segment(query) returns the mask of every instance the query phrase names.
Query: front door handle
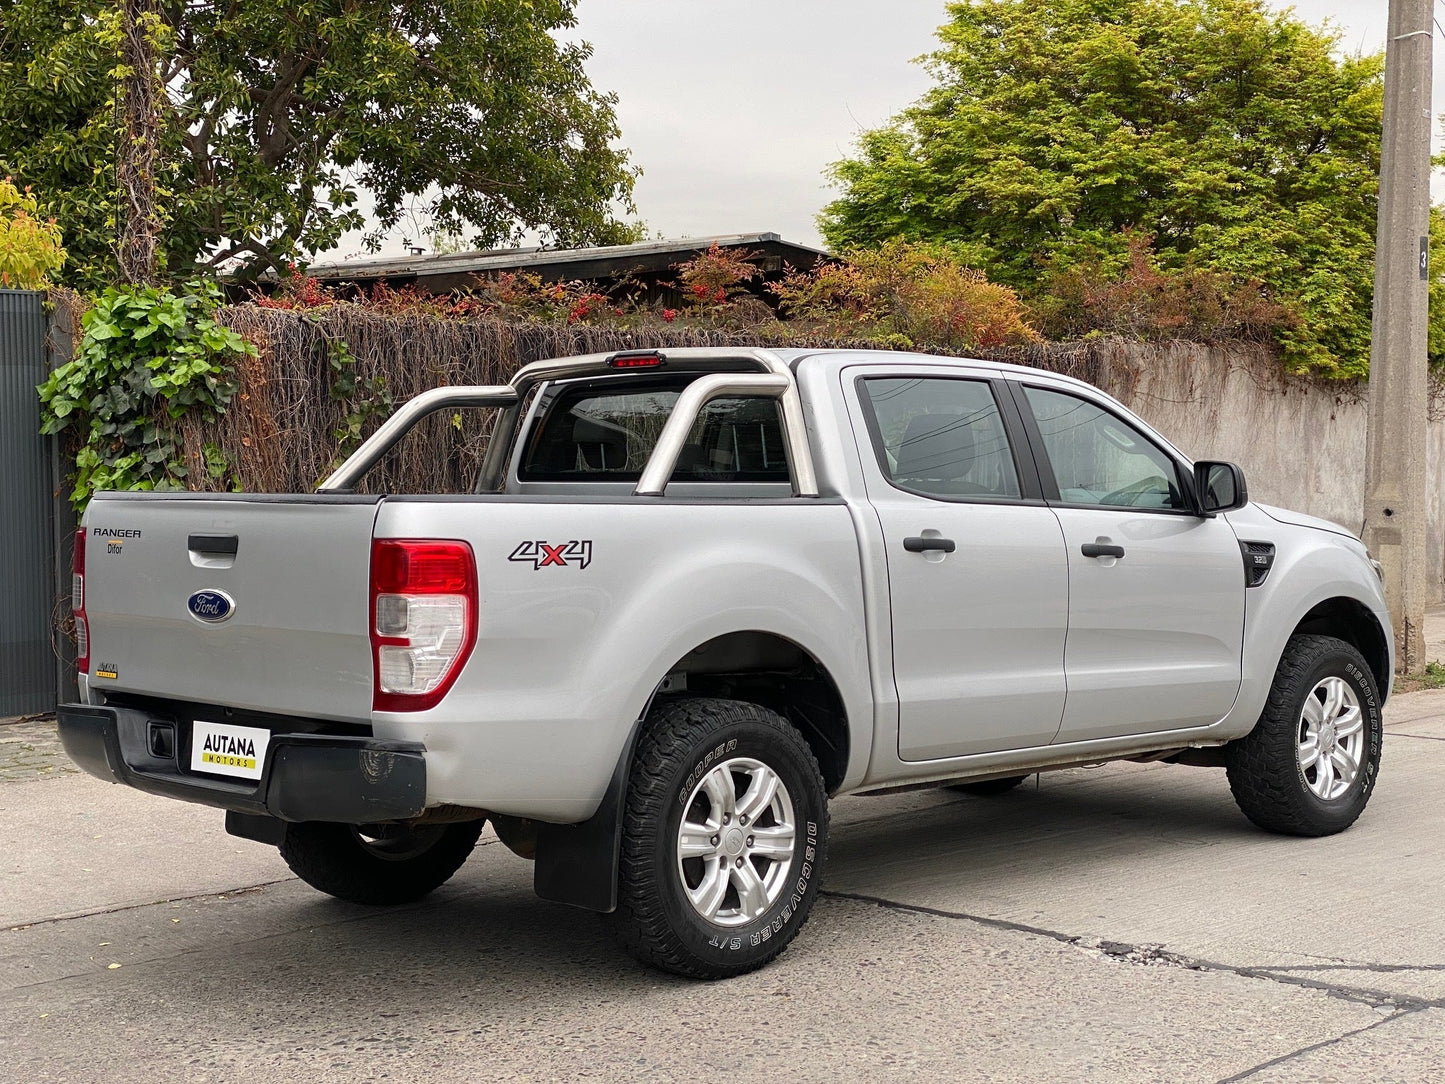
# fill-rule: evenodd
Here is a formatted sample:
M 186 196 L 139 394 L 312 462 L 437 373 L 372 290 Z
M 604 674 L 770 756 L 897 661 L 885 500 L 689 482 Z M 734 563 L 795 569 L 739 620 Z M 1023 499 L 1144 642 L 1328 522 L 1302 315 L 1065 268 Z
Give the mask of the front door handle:
M 1108 557 L 1123 558 L 1125 554 L 1124 547 L 1116 545 L 1097 543 L 1084 543 L 1081 547 L 1081 552 L 1083 556 L 1091 558 Z
M 952 539 L 937 537 L 914 537 L 905 537 L 903 544 L 906 551 L 916 553 L 921 553 L 927 551 L 940 551 L 944 553 L 951 553 L 956 551 L 956 543 Z

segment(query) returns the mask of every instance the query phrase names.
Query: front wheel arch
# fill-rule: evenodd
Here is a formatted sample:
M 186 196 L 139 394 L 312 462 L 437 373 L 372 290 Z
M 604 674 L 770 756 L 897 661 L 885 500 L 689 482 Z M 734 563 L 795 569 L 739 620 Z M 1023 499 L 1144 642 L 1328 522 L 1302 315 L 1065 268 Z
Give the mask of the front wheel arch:
M 1338 596 L 1317 603 L 1298 622 L 1290 636 L 1313 635 L 1329 636 L 1349 644 L 1357 650 L 1367 663 L 1383 701 L 1391 687 L 1390 646 L 1380 622 L 1369 608 L 1353 598 Z

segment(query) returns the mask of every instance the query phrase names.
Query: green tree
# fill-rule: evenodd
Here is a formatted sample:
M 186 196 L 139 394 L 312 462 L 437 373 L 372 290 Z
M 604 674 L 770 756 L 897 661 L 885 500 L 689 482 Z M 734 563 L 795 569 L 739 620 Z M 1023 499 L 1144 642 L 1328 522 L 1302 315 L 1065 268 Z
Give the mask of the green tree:
M 260 270 L 327 248 L 345 231 L 369 225 L 378 241 L 420 197 L 437 229 L 481 245 L 503 244 L 529 228 L 558 244 L 606 242 L 623 231 L 612 211 L 629 207 L 634 172 L 613 144 L 618 135 L 612 97 L 595 91 L 582 68 L 590 47 L 553 37 L 575 26 L 575 0 L 254 0 L 230 4 L 160 0 L 153 43 L 164 88 L 157 181 L 163 221 L 162 259 L 173 276 L 235 260 Z M 114 276 L 116 83 L 122 77 L 118 5 L 104 0 L 14 0 L 0 6 L 0 169 L 45 195 L 44 211 L 60 220 L 70 245 L 69 282 L 92 287 Z M 375 208 L 367 218 L 357 200 L 369 192 Z
M 842 195 L 826 208 L 819 223 L 830 245 L 851 248 L 895 237 L 953 242 L 992 277 L 1037 298 L 1051 276 L 1082 264 L 1119 272 L 1127 263 L 1131 235 L 1150 234 L 1161 267 L 1225 273 L 1242 282 L 1257 280 L 1297 318 L 1278 334 L 1288 365 L 1351 376 L 1367 368 L 1382 93 L 1380 56 L 1340 56 L 1337 33 L 1266 7 L 1263 0 L 974 0 L 949 5 L 939 50 L 928 59 L 937 85 L 887 126 L 861 135 L 857 154 L 831 167 Z
M 0 288 L 30 290 L 42 289 L 49 285 L 51 275 L 63 265 L 66 257 L 60 231 L 56 225 L 39 217 L 37 199 L 28 191 L 19 191 L 8 178 L 0 181 Z

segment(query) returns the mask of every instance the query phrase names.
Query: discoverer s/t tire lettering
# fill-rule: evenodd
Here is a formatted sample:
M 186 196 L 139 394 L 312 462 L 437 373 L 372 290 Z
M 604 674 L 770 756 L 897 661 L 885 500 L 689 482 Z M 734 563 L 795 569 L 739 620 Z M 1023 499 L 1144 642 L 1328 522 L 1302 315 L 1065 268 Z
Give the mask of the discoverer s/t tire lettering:
M 1361 815 L 1373 790 L 1380 761 L 1383 732 L 1380 699 L 1373 674 L 1356 648 L 1330 636 L 1308 634 L 1291 637 L 1282 655 L 1266 705 L 1253 731 L 1225 747 L 1228 779 L 1237 804 L 1250 820 L 1268 831 L 1301 836 L 1323 836 L 1345 830 Z
M 618 909 L 609 918 L 623 946 L 640 960 L 661 969 L 693 978 L 717 979 L 752 971 L 779 955 L 806 922 L 817 895 L 826 854 L 828 822 L 826 789 L 813 753 L 798 731 L 774 712 L 754 704 L 710 697 L 661 700 L 645 721 L 632 766 L 624 814 Z

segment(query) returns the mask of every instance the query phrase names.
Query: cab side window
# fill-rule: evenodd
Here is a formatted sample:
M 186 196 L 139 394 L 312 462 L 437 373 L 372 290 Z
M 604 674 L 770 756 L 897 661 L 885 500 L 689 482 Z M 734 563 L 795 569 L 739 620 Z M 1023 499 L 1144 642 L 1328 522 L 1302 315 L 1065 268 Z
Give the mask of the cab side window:
M 881 469 L 895 486 L 920 495 L 945 500 L 1017 500 L 1021 496 L 1018 475 L 1002 419 L 988 382 L 955 378 L 872 378 L 861 380 L 862 395 Z
M 1175 462 L 1139 431 L 1101 408 L 1076 396 L 1035 387 L 1025 387 L 1025 395 L 1040 432 L 1062 503 L 1108 507 L 1182 510 L 1186 507 Z

